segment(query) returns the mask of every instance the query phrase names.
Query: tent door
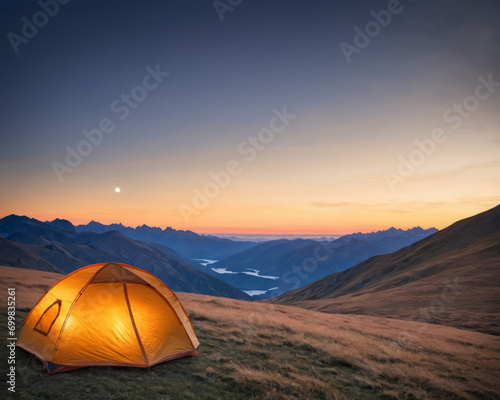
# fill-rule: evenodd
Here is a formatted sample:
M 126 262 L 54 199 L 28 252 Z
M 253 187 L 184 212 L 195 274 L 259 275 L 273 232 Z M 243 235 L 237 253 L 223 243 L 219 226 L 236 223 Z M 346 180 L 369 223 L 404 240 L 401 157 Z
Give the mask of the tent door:
M 49 306 L 43 313 L 40 318 L 35 325 L 33 329 L 37 332 L 41 333 L 42 335 L 47 336 L 60 313 L 61 304 L 61 300 L 57 300 Z

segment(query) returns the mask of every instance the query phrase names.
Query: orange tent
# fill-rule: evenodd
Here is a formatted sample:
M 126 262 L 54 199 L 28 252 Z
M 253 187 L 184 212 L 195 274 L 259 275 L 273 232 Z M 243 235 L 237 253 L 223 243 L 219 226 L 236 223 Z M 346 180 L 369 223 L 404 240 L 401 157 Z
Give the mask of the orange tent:
M 17 342 L 18 346 L 37 356 L 45 365 L 49 373 L 65 371 L 87 366 L 126 366 L 147 367 L 165 361 L 195 354 L 199 343 L 186 313 L 176 296 L 163 282 L 148 272 L 128 265 L 116 263 L 105 263 L 84 267 L 62 278 L 41 298 L 26 318 Z

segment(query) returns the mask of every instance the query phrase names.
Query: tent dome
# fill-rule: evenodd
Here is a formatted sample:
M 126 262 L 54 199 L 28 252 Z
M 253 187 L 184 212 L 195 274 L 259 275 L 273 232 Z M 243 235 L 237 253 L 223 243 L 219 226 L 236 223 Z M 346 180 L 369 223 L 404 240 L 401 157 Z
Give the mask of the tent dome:
M 105 263 L 87 266 L 77 270 L 58 281 L 38 302 L 26 318 L 17 342 L 18 346 L 35 355 L 43 362 L 49 373 L 60 372 L 87 366 L 124 366 L 147 367 L 165 361 L 195 354 L 199 343 L 186 313 L 176 296 L 162 281 L 146 271 L 129 265 L 117 263 Z

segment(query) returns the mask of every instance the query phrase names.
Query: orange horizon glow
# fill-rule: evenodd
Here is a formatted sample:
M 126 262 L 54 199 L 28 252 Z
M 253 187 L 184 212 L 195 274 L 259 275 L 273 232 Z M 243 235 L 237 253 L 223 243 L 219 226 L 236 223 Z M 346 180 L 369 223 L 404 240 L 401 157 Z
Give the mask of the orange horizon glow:
M 3 212 L 2 218 L 11 214 L 22 215 L 42 221 L 51 221 L 57 218 L 66 219 L 74 225 L 85 225 L 92 221 L 107 225 L 115 223 L 134 228 L 143 224 L 153 227 L 159 227 L 163 229 L 170 227 L 177 230 L 189 230 L 201 234 L 230 235 L 285 235 L 297 236 L 301 235 L 334 236 L 340 236 L 359 232 L 366 233 L 386 230 L 392 227 L 405 230 L 419 226 L 424 229 L 435 228 L 440 230 L 445 228 L 457 221 L 485 211 L 499 204 L 492 201 L 490 205 L 482 208 L 478 206 L 459 209 L 452 211 L 448 208 L 445 212 L 442 207 L 434 209 L 423 218 L 422 210 L 406 213 L 405 218 L 397 217 L 383 223 L 361 224 L 347 224 L 315 226 L 299 226 L 295 225 L 285 226 L 257 226 L 253 225 L 243 226 L 223 226 L 207 225 L 187 226 L 164 223 L 158 223 L 159 217 L 155 220 L 149 217 L 142 220 L 138 217 L 125 217 L 117 218 L 110 214 L 106 216 L 100 212 L 100 216 L 88 217 L 80 215 L 71 216 L 65 213 L 52 213 L 34 212 L 30 213 L 22 212 Z M 391 211 L 378 212 L 380 218 L 376 218 L 377 212 L 372 212 L 373 221 L 383 218 Z M 420 224 L 416 221 L 420 219 Z M 166 219 L 162 216 L 161 220 Z
M 449 139 L 393 189 L 386 180 L 386 172 L 398 172 L 399 157 L 407 157 L 415 148 L 414 138 L 425 138 L 438 123 L 426 121 L 410 127 L 403 121 L 376 116 L 375 120 L 353 121 L 349 127 L 351 131 L 374 132 L 372 137 L 352 137 L 330 142 L 331 132 L 336 123 L 323 109 L 305 113 L 251 163 L 240 157 L 241 172 L 233 177 L 201 206 L 196 205 L 196 193 L 205 192 L 207 185 L 214 185 L 213 172 L 224 170 L 228 161 L 238 156 L 237 152 L 215 146 L 205 152 L 190 151 L 172 156 L 107 158 L 95 163 L 85 162 L 60 183 L 50 168 L 37 167 L 39 159 L 21 160 L 7 164 L 0 215 L 24 215 L 44 221 L 59 218 L 67 219 L 76 225 L 86 224 L 92 220 L 105 224 L 116 223 L 135 227 L 143 224 L 207 234 L 336 235 L 384 230 L 392 227 L 406 229 L 417 227 L 442 229 L 457 221 L 490 209 L 500 204 L 500 196 L 496 186 L 500 172 L 500 159 L 498 155 L 498 115 L 485 106 L 475 117 L 465 121 L 459 133 L 448 131 Z M 314 129 L 317 137 L 304 137 L 303 133 Z M 396 138 L 389 141 L 381 140 L 382 133 Z M 187 216 L 182 211 L 183 205 L 194 211 Z M 481 121 L 481 131 L 477 130 L 475 119 Z M 289 154 L 300 155 L 300 162 Z M 344 131 L 348 126 L 337 124 Z
M 14 214 L 36 219 L 43 222 L 47 221 L 51 221 L 57 218 L 68 220 L 75 226 L 82 225 L 86 225 L 92 221 L 100 223 L 104 225 L 117 224 L 121 224 L 126 227 L 130 227 L 135 228 L 144 224 L 150 227 L 158 227 L 162 229 L 169 227 L 178 230 L 188 230 L 196 233 L 203 234 L 232 235 L 230 234 L 251 235 L 307 235 L 330 236 L 346 235 L 359 232 L 364 233 L 374 232 L 388 229 L 392 227 L 404 230 L 410 229 L 419 226 L 424 229 L 434 228 L 441 229 L 434 225 L 430 226 L 415 225 L 401 226 L 395 224 L 372 226 L 358 226 L 351 228 L 343 228 L 339 230 L 332 227 L 331 229 L 325 228 L 321 229 L 306 227 L 283 228 L 277 227 L 265 228 L 247 227 L 206 227 L 177 227 L 166 224 L 159 224 L 143 222 L 139 223 L 127 223 L 122 220 L 104 219 L 86 219 L 65 217 L 49 214 L 34 214 L 28 215 L 24 214 L 10 213 L 2 216 L 2 218 L 8 215 Z
M 128 227 L 147 226 L 218 235 L 299 235 L 331 236 L 418 227 L 443 229 L 456 222 L 488 210 L 500 204 L 500 27 L 492 4 L 479 7 L 472 3 L 421 2 L 414 10 L 400 13 L 380 37 L 370 36 L 370 47 L 347 55 L 342 43 L 357 44 L 357 25 L 363 27 L 370 16 L 370 3 L 329 2 L 310 8 L 301 3 L 256 5 L 234 13 L 223 28 L 212 9 L 181 2 L 154 2 L 147 8 L 134 1 L 122 8 L 111 2 L 100 2 L 87 16 L 96 20 L 67 35 L 68 27 L 82 22 L 80 8 L 68 12 L 66 23 L 55 23 L 34 44 L 20 44 L 21 56 L 6 45 L 2 49 L 5 79 L 0 166 L 0 215 L 18 214 L 44 221 L 63 218 L 78 226 L 93 220 L 105 224 L 120 223 Z M 12 22 L 12 30 L 19 29 L 19 17 L 27 12 L 23 1 L 12 2 L 4 19 Z M 89 58 L 84 50 L 91 48 L 96 57 Z

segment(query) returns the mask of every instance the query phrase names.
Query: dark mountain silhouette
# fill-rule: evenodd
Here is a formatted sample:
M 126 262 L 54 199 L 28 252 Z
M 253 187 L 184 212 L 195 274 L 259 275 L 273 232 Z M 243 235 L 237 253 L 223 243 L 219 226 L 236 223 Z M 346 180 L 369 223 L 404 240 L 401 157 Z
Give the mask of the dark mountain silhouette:
M 365 314 L 401 318 L 451 325 L 500 334 L 500 205 L 490 210 L 457 222 L 449 227 L 392 254 L 374 257 L 342 272 L 327 276 L 309 285 L 282 295 L 270 301 L 282 304 L 292 304 L 325 312 Z
M 68 273 L 86 265 L 111 261 L 126 263 L 145 269 L 158 277 L 174 290 L 242 299 L 250 299 L 246 294 L 214 277 L 202 272 L 180 259 L 174 257 L 144 243 L 131 239 L 116 231 L 111 231 L 100 234 L 89 232 L 78 233 L 71 230 L 67 223 L 58 220 L 46 223 L 25 217 L 11 216 L 0 219 L 0 232 L 9 237 L 0 241 L 0 260 L 5 260 L 4 265 L 49 270 L 50 266 L 58 272 Z M 57 229 L 61 227 L 66 230 Z
M 314 240 L 300 239 L 291 240 L 285 239 L 279 239 L 266 242 L 259 244 L 249 249 L 226 258 L 216 263 L 212 264 L 213 267 L 220 268 L 228 268 L 232 271 L 246 271 L 248 268 L 257 269 L 268 274 L 281 272 L 280 263 L 280 258 L 288 254 L 308 245 L 318 243 Z
M 228 271 L 241 272 L 237 274 L 213 274 L 228 283 L 243 290 L 255 289 L 260 290 L 277 288 L 255 298 L 268 298 L 306 285 L 329 274 L 347 269 L 375 255 L 380 255 L 390 253 L 389 249 L 377 245 L 386 243 L 391 248 L 399 248 L 431 234 L 435 229 L 424 230 L 420 228 L 415 228 L 407 231 L 391 228 L 390 230 L 367 234 L 357 234 L 344 236 L 333 241 L 320 241 L 309 239 L 283 240 L 275 240 L 259 244 L 245 251 L 241 252 L 210 265 L 210 268 L 224 268 Z M 257 269 L 260 275 L 280 277 L 274 280 L 258 278 L 244 273 Z M 391 237 L 394 243 L 390 243 Z
M 4 238 L 0 238 L 0 265 L 5 266 L 11 266 L 21 268 L 33 269 L 37 270 L 61 273 L 62 271 L 54 266 L 22 244 L 15 243 Z
M 333 241 L 319 241 L 311 239 L 276 240 L 263 243 L 247 242 L 234 242 L 228 239 L 221 239 L 209 236 L 198 235 L 189 231 L 177 231 L 170 228 L 164 229 L 143 225 L 136 228 L 125 227 L 121 224 L 104 225 L 94 221 L 85 226 L 74 227 L 68 220 L 58 219 L 48 222 L 42 222 L 35 219 L 11 215 L 0 220 L 0 234 L 17 243 L 23 244 L 47 262 L 64 271 L 69 272 L 86 265 L 107 260 L 124 262 L 152 270 L 161 263 L 159 257 L 153 257 L 157 252 L 196 269 L 241 290 L 259 290 L 268 292 L 253 298 L 267 298 L 308 284 L 324 276 L 350 267 L 374 255 L 390 252 L 368 241 L 379 242 L 387 237 L 408 239 L 427 232 L 416 229 L 408 231 L 394 229 L 365 235 L 366 240 L 352 237 L 360 234 L 349 235 Z M 188 248 L 190 242 L 195 249 L 191 254 L 207 254 L 205 247 L 218 247 L 217 253 L 208 251 L 211 255 L 218 254 L 224 248 L 226 252 L 235 245 L 253 246 L 206 267 L 177 250 Z M 174 290 L 196 291 L 203 294 L 201 287 L 196 289 L 186 284 L 177 286 L 171 281 Z M 214 272 L 212 268 L 224 268 L 235 273 L 221 274 Z M 174 248 L 158 242 L 167 242 L 175 244 Z M 234 296 L 227 292 L 223 294 L 210 292 L 215 295 Z M 123 232 L 108 230 L 115 227 Z M 210 290 L 209 284 L 203 290 Z M 255 276 L 257 270 L 259 276 Z
M 88 225 L 80 225 L 75 228 L 79 233 L 87 231 L 98 233 L 102 233 L 115 230 L 132 239 L 159 244 L 169 247 L 181 254 L 193 259 L 214 259 L 218 260 L 253 247 L 257 243 L 248 241 L 234 241 L 213 236 L 207 235 L 200 235 L 191 231 L 176 230 L 170 227 L 163 229 L 156 227 L 150 227 L 146 225 L 137 226 L 136 228 L 126 227 L 121 224 L 115 224 L 105 225 L 95 221 L 91 221 Z
M 63 242 L 72 240 L 77 232 L 69 232 L 55 228 L 48 223 L 24 216 L 18 216 L 13 214 L 0 219 L 0 237 L 8 238 L 13 241 L 25 244 L 30 244 L 42 237 L 47 237 L 51 239 Z
M 180 254 L 180 253 L 171 248 L 157 243 L 142 241 L 138 241 L 136 242 L 142 243 L 148 246 L 156 249 L 170 256 L 178 259 L 183 261 L 192 266 L 200 270 L 202 266 L 199 263 L 199 262 L 184 255 L 185 254 Z
M 77 233 L 74 226 L 70 221 L 64 219 L 60 219 L 58 218 L 51 221 L 49 221 L 45 222 L 54 228 L 59 230 L 68 232 L 72 234 L 76 234 Z
M 393 227 L 387 230 L 362 234 L 364 233 L 356 233 L 344 236 L 345 237 L 359 239 L 366 241 L 378 247 L 384 248 L 389 252 L 393 252 L 408 246 L 433 234 L 439 231 L 435 228 L 423 229 L 421 227 L 417 227 L 407 230 L 397 229 Z
M 345 269 L 375 254 L 382 254 L 387 252 L 361 240 L 353 239 L 348 239 L 344 241 L 320 242 L 298 239 L 300 240 L 282 240 L 269 242 L 267 246 L 259 245 L 259 251 L 256 257 L 252 258 L 252 249 L 246 252 L 246 256 L 239 261 L 237 255 L 210 265 L 207 272 L 234 286 L 243 290 L 272 290 L 255 297 L 257 299 L 268 298 L 305 285 L 333 272 Z M 239 272 L 235 273 L 220 274 L 213 272 L 210 268 L 224 268 L 228 271 Z M 262 278 L 251 275 L 256 270 L 261 276 L 276 277 L 277 279 Z

